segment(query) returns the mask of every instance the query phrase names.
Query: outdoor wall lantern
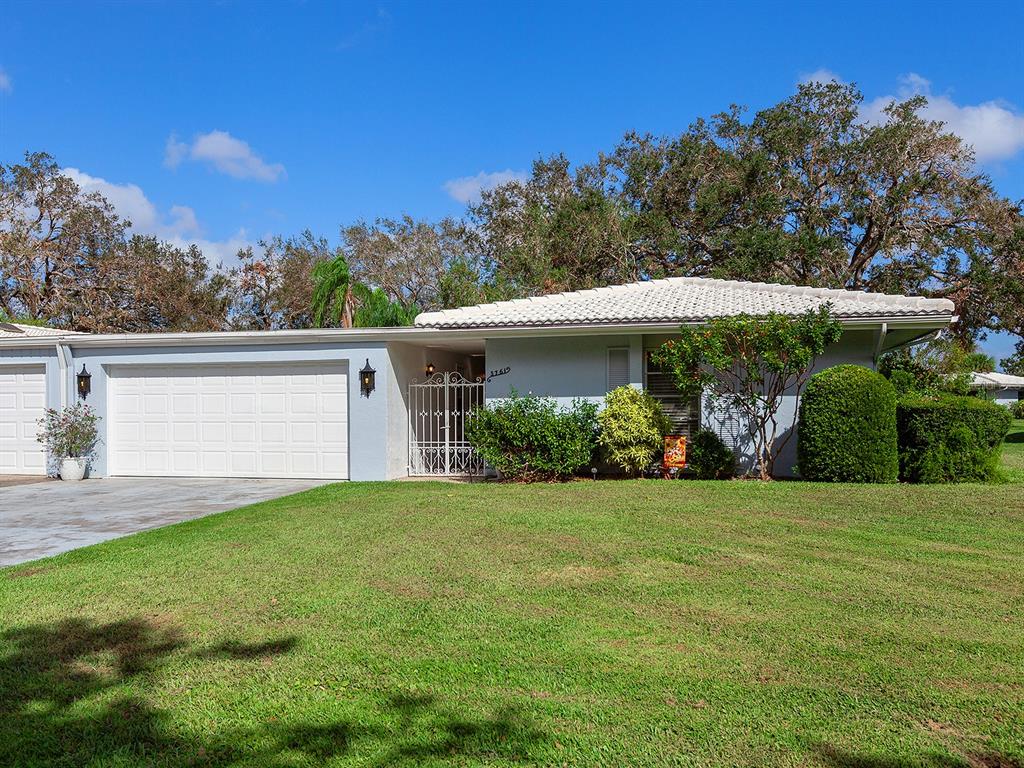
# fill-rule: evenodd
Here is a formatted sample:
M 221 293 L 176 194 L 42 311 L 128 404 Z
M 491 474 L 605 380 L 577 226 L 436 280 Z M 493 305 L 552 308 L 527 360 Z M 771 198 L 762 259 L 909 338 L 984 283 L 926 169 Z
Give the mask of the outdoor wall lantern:
M 376 371 L 371 367 L 367 358 L 365 366 L 359 371 L 360 377 L 360 386 L 362 395 L 369 398 L 370 394 L 375 388 L 375 375 Z
M 91 374 L 87 371 L 84 362 L 83 364 L 82 371 L 76 375 L 77 391 L 79 395 L 84 401 L 91 392 Z
M 434 374 L 435 370 L 433 363 L 428 362 L 425 368 L 425 372 L 428 377 Z

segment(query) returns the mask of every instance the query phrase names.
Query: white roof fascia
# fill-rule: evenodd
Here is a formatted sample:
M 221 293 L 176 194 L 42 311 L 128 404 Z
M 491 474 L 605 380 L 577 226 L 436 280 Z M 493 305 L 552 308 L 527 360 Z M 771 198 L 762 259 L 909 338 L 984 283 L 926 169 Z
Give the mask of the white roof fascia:
M 340 329 L 305 329 L 301 330 L 118 334 L 76 334 L 14 338 L 0 338 L 0 348 L 20 348 L 50 346 L 59 343 L 76 348 L 92 347 L 180 346 L 325 343 L 385 343 L 391 341 L 425 342 L 452 339 L 478 339 L 508 337 L 586 335 L 619 335 L 641 333 L 672 333 L 682 326 L 703 326 L 707 321 L 682 322 L 577 324 L 460 328 L 417 327 Z M 890 331 L 894 328 L 929 330 L 947 327 L 954 319 L 954 315 L 914 317 L 905 316 L 839 319 L 845 329 L 875 329 L 885 323 Z

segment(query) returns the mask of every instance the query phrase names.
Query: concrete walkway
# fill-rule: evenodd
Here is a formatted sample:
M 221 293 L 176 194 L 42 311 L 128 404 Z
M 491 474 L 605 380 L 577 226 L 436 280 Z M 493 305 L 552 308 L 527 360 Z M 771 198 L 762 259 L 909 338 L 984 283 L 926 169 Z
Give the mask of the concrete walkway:
M 294 493 L 323 484 L 316 480 L 117 478 L 113 479 L 92 479 L 77 483 L 58 481 L 0 487 L 0 566 L 16 564 L 141 531 Z

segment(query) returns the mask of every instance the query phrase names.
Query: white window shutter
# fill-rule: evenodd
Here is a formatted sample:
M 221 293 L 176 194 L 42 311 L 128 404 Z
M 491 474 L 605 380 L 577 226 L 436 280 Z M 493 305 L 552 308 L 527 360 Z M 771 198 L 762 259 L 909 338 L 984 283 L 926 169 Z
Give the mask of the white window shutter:
M 611 391 L 619 387 L 629 385 L 629 348 L 611 348 L 608 350 L 607 367 L 607 391 Z

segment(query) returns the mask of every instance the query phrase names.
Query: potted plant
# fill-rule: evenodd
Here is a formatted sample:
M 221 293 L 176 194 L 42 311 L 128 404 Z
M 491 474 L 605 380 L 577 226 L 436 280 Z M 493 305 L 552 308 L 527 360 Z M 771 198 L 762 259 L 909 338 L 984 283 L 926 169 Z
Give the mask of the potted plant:
M 60 476 L 63 481 L 78 481 L 84 478 L 87 466 L 99 439 L 97 426 L 99 419 L 91 407 L 82 403 L 78 403 L 73 406 L 62 409 L 46 409 L 44 416 L 39 422 L 38 441 L 45 445 L 50 456 L 60 461 Z

